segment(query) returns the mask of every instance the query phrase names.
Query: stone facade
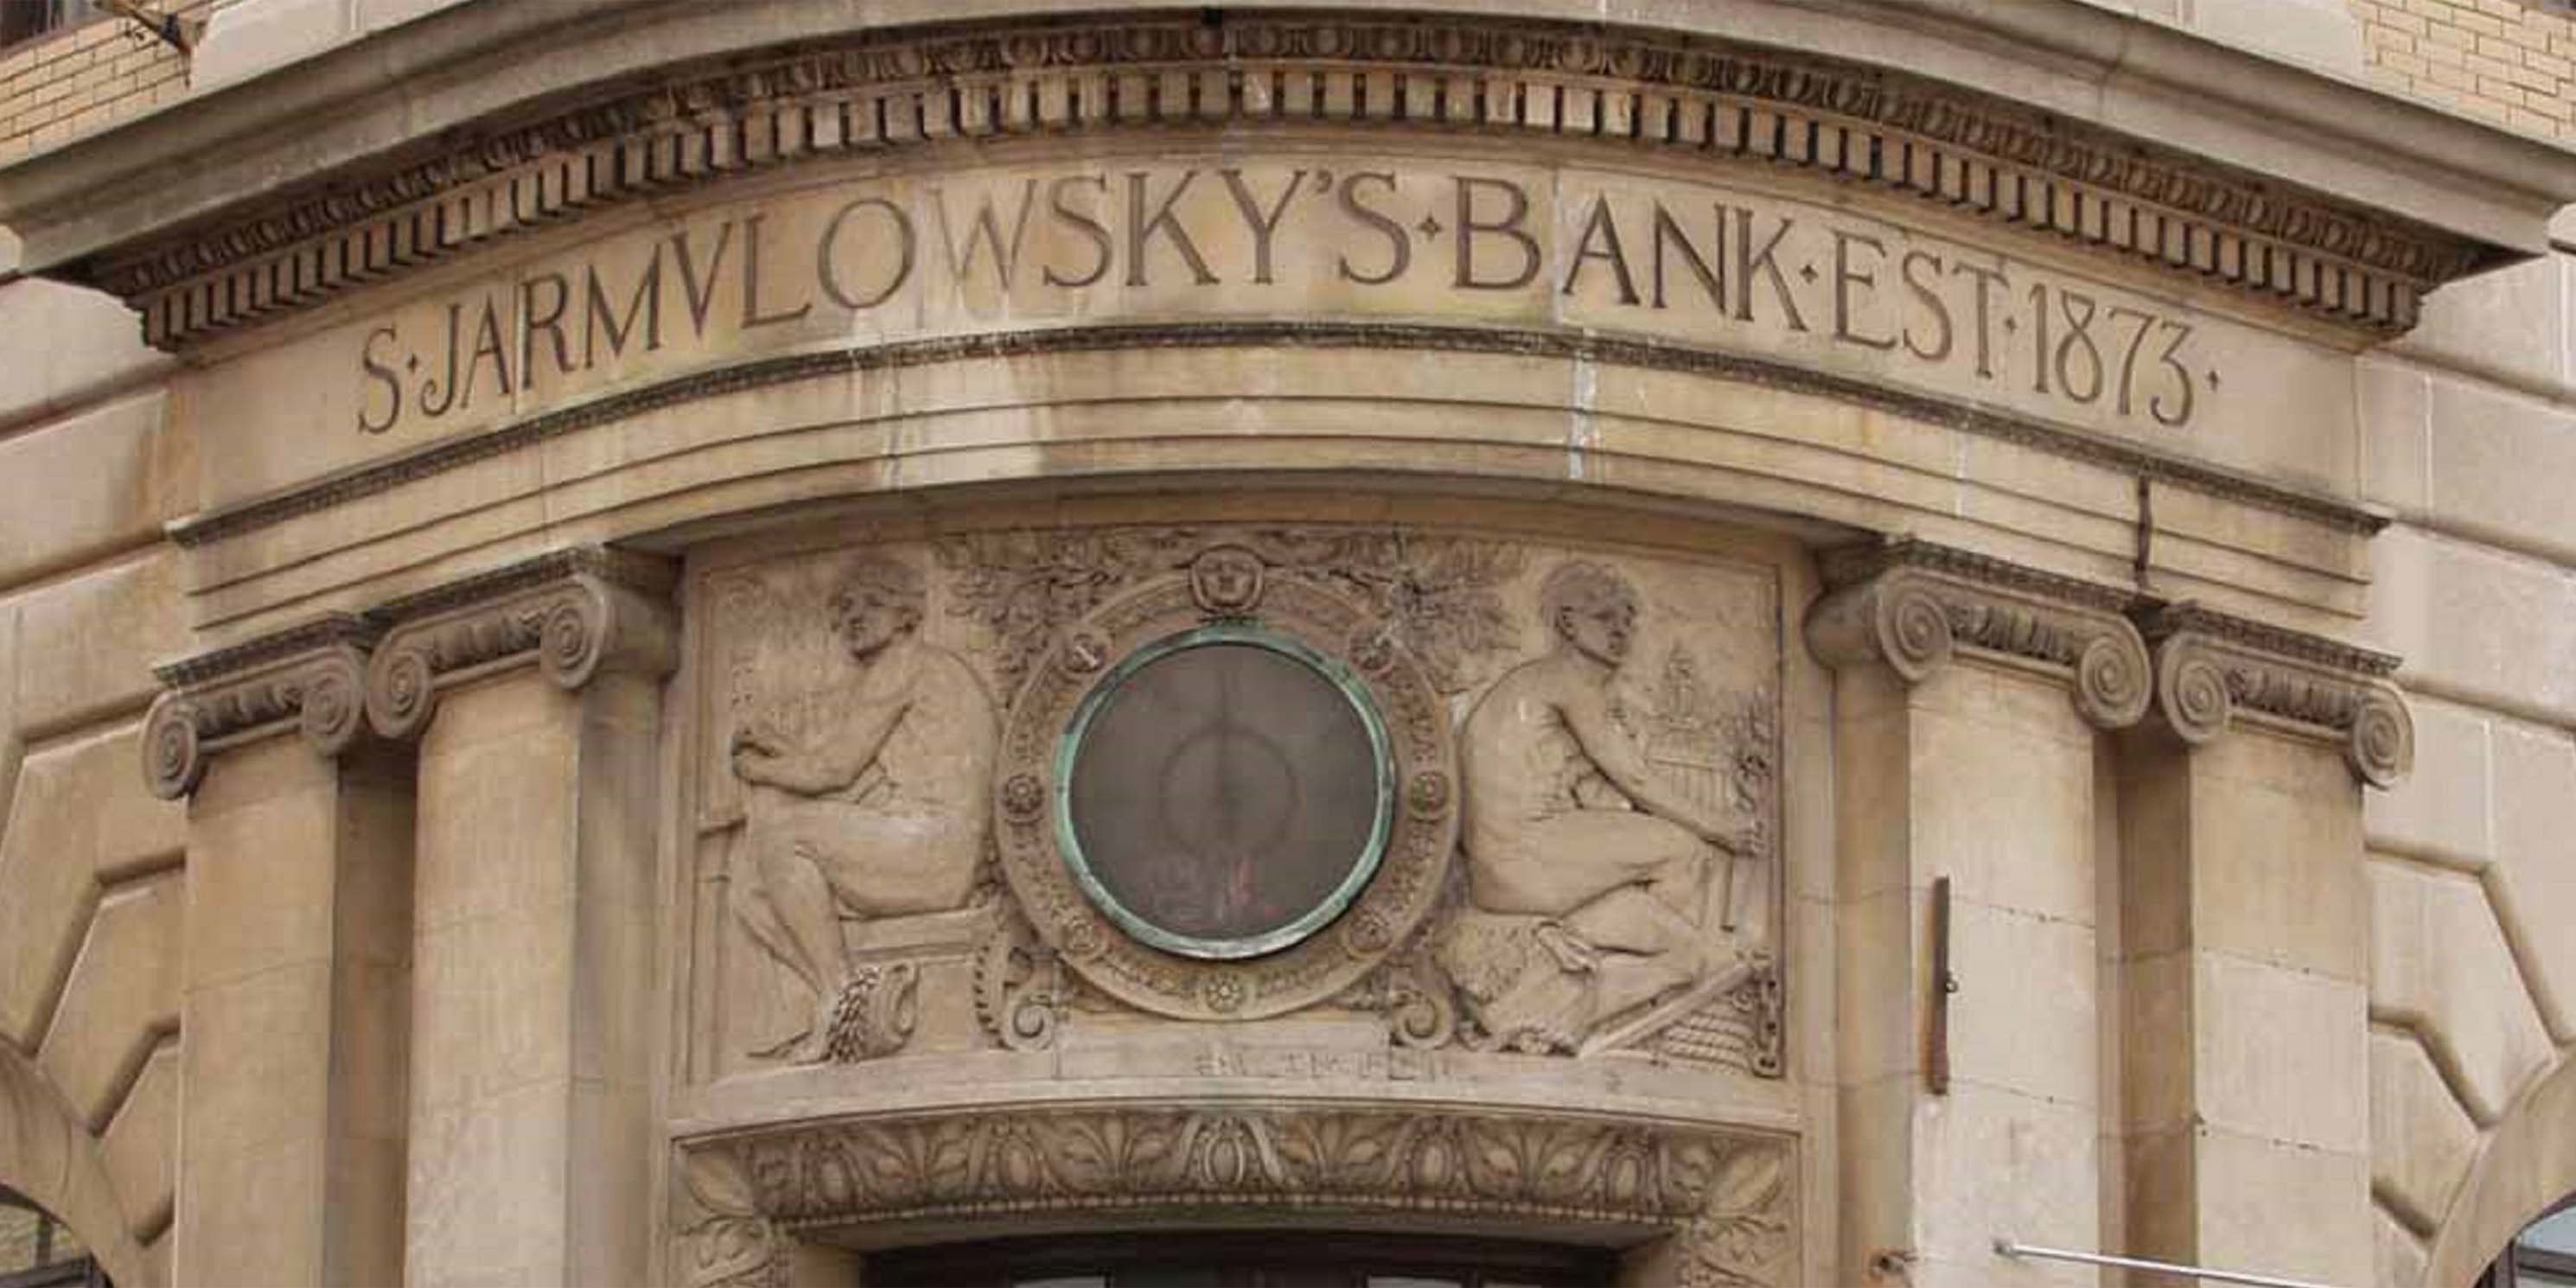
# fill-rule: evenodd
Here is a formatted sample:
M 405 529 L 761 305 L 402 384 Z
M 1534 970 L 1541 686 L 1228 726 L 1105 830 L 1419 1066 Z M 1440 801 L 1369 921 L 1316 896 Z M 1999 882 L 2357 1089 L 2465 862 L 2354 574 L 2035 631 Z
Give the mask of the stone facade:
M 0 1181 L 60 1216 L 118 1283 L 852 1283 L 897 1249 L 1074 1231 L 1357 1230 L 1595 1248 L 1632 1284 L 2103 1282 L 2092 1269 L 1998 1254 L 1997 1239 L 2353 1284 L 2462 1284 L 2576 1179 L 2557 817 L 2576 769 L 2561 408 L 2576 383 L 2567 257 L 2548 237 L 2576 156 L 2219 41 L 2220 17 L 2087 4 L 1747 6 L 1725 25 L 1653 5 L 1145 11 L 1073 19 L 1009 1 L 888 7 L 861 30 L 833 3 L 239 4 L 212 12 L 184 103 L 0 167 L 0 353 Z

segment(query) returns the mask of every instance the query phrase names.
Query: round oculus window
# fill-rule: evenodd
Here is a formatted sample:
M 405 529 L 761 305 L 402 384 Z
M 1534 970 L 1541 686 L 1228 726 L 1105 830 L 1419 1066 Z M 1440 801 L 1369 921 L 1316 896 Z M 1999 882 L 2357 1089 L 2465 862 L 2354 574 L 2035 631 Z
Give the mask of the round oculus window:
M 1242 959 L 1290 947 L 1330 923 L 1358 895 L 1382 859 L 1393 816 L 1393 763 L 1384 724 L 1362 684 L 1346 667 L 1294 640 L 1253 626 L 1222 625 L 1192 631 L 1147 645 L 1109 671 L 1079 705 L 1058 757 L 1055 817 L 1063 854 L 1079 885 L 1113 922 L 1146 944 L 1196 958 Z

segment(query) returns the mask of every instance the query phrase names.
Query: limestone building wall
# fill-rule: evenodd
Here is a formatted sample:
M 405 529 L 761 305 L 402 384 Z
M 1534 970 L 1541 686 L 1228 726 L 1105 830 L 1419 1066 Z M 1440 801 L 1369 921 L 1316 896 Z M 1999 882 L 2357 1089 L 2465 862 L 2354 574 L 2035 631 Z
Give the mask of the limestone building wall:
M 2565 637 L 2576 608 L 2576 513 L 2566 501 L 2576 445 L 2567 326 L 2576 257 L 2565 252 L 2448 290 L 2412 336 L 2364 359 L 2359 369 L 2368 495 L 2399 516 L 2375 546 L 2370 636 L 2405 657 L 2427 775 L 2369 803 L 2373 928 L 2371 1071 L 2384 1255 L 2395 1279 L 2427 1255 L 2423 1237 L 2452 1226 L 2477 1232 L 2440 1240 L 2435 1282 L 2457 1280 L 2474 1243 L 2489 1247 L 2551 1198 L 2565 1173 L 2512 1150 L 2511 1143 L 2550 1134 L 2546 1090 L 2564 1064 L 2575 963 L 2562 927 L 2572 904 L 2569 803 L 2576 799 L 2575 678 Z
M 0 275 L 0 1098 L 0 1178 L 66 1216 L 124 1283 L 320 1281 L 411 1265 L 415 1282 L 845 1275 L 843 1253 L 781 1233 L 883 1217 L 827 1180 L 785 1186 L 759 1164 L 889 1148 L 879 1118 L 1077 1154 L 1030 1106 L 1069 1102 L 1070 1136 L 1168 1128 L 1119 1096 L 1196 1096 L 1253 1110 L 1188 1119 L 1192 1140 L 1341 1141 L 1352 1174 L 1404 1104 L 1459 1138 L 1529 1147 L 1548 1115 L 1631 1115 L 1652 1159 L 1734 1159 L 1706 1209 L 1615 1193 L 1587 1212 L 1697 1257 L 1729 1220 L 1762 1255 L 1708 1254 L 1718 1272 L 1928 1284 L 2104 1282 L 1993 1256 L 1994 1235 L 2387 1285 L 2462 1282 L 2521 1220 L 2571 1187 L 2576 955 L 2567 945 L 2576 766 L 2576 257 L 2563 253 L 2440 289 L 2413 334 L 2387 282 L 2331 293 L 2313 262 L 2249 298 L 2245 253 L 1929 162 L 1874 168 L 1862 123 L 1738 132 L 1612 81 L 1634 69 L 1581 44 L 1497 98 L 1372 69 L 1274 81 L 1303 152 L 1210 163 L 1116 138 L 1019 146 L 946 136 L 1058 128 L 1098 85 L 1102 131 L 1235 106 L 1204 68 L 1084 82 L 1072 96 L 886 98 L 791 129 L 672 134 L 657 196 L 600 215 L 562 170 L 460 198 L 446 263 L 332 263 L 334 300 L 157 296 L 152 350 L 119 300 Z M 1335 604 L 1419 612 L 1410 651 L 1481 621 L 1447 715 L 1554 639 L 1536 606 L 1549 571 L 1605 560 L 1631 582 L 1668 687 L 1764 698 L 1784 823 L 1761 893 L 1789 986 L 1768 1053 L 1723 1024 L 1591 1064 L 1583 1031 L 1508 1052 L 1391 1037 L 1410 976 L 1333 977 L 1320 1012 L 1201 1041 L 1264 977 L 1203 970 L 1178 993 L 1066 985 L 1066 958 L 953 908 L 863 951 L 923 964 L 920 1030 L 827 1032 L 869 1060 L 902 1049 L 916 1085 L 778 1062 L 812 1000 L 729 899 L 749 824 L 734 737 L 796 680 L 832 664 L 823 564 L 887 551 L 929 579 L 922 638 L 1006 696 L 1028 668 L 1088 674 L 1095 636 L 1223 613 L 1245 559 L 1328 649 L 1376 657 Z M 1133 228 L 1058 221 L 1042 252 L 1127 249 L 1133 288 L 1033 306 L 947 222 L 946 272 L 1003 281 L 921 300 L 862 347 L 836 235 L 952 211 L 940 190 L 1077 194 L 1124 180 Z M 1705 179 L 1748 237 L 1759 215 L 1826 272 L 1735 259 L 1740 340 L 1769 365 L 1686 364 L 1681 314 L 1639 320 L 1621 236 Z M 1970 351 L 1968 295 L 1881 336 L 1844 302 L 1985 253 L 2070 324 L 2102 302 L 2140 320 L 2121 383 L 2062 343 L 2004 388 Z M 406 25 L 446 5 L 257 2 L 219 12 L 199 69 L 207 89 Z M 675 293 L 633 365 L 575 363 L 569 323 L 459 344 L 457 327 L 603 286 Z M 1276 214 L 1307 181 L 1433 283 L 1360 296 L 1367 262 Z M 224 687 L 282 638 L 374 677 L 326 720 L 315 687 Z M 1197 348 L 981 346 L 979 326 L 1086 320 L 1088 308 Z M 192 655 L 172 694 L 226 701 L 174 763 L 137 745 L 156 665 Z M 1496 262 L 1432 249 L 1474 230 L 1489 254 L 1549 242 L 1576 270 L 1528 299 L 1463 291 Z M 1209 281 L 1275 276 L 1357 323 L 1320 342 Z M 2417 773 L 2363 734 L 2391 695 L 2346 637 L 2405 658 Z M 1382 335 L 1466 314 L 1521 328 L 1511 345 L 1406 352 Z M 1475 555 L 1437 566 L 1335 542 L 1360 529 Z M 1036 531 L 1095 553 L 1034 571 L 1009 534 Z M 1537 103 L 1492 147 L 1460 103 Z M 1530 235 L 1486 206 L 1510 193 L 1566 205 Z M 1436 773 L 1408 787 L 1408 818 L 1448 818 L 1455 790 Z M 1955 926 L 1957 999 L 1932 967 L 1934 899 Z M 1016 576 L 1060 594 L 1035 632 L 1008 610 Z M 459 426 L 515 435 L 491 457 L 451 451 Z M 787 139 L 852 153 L 762 172 Z M 1418 239 L 1366 203 L 1430 200 Z M 745 358 L 776 388 L 689 381 Z M 773 272 L 699 276 L 730 248 Z M 1345 1194 L 1397 1211 L 1405 1189 L 1370 1181 Z
M 9 356 L 0 363 L 0 648 L 0 1000 L 0 1085 L 20 1126 L 0 1138 L 12 1184 L 81 1229 L 119 1280 L 157 1281 L 169 1248 L 182 1050 L 179 1019 L 187 901 L 183 812 L 136 789 L 132 772 L 153 659 L 185 645 L 174 558 L 159 527 L 192 505 L 183 444 L 167 430 L 166 357 L 142 346 L 126 311 L 92 293 L 24 278 L 0 284 L 0 328 Z M 0 262 L 15 261 L 15 242 L 0 238 Z

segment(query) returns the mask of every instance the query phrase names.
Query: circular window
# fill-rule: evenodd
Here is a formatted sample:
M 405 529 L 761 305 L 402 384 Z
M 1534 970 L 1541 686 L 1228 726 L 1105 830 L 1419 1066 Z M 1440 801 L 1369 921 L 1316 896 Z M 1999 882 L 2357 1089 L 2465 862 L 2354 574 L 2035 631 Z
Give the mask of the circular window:
M 1338 663 L 1286 637 L 1244 624 L 1200 628 L 1146 645 L 1114 668 L 1083 698 L 1062 745 L 1056 772 L 1056 823 L 1063 855 L 1084 892 L 1125 932 L 1164 950 L 1209 959 L 1247 958 L 1292 946 L 1333 921 L 1363 888 L 1383 857 L 1393 814 L 1394 776 L 1386 729 L 1364 686 Z

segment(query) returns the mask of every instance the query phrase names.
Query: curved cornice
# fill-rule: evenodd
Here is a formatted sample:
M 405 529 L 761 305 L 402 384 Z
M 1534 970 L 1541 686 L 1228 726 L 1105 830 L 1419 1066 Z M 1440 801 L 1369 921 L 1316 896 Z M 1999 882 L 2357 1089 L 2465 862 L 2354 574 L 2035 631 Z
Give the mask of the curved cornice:
M 2423 292 L 2492 258 L 2495 247 L 2348 199 L 2308 191 L 2158 144 L 1905 72 L 1702 36 L 1555 22 L 1326 11 L 1257 11 L 1076 21 L 1030 19 L 883 30 L 660 70 L 609 90 L 491 113 L 426 150 L 388 149 L 276 194 L 130 237 L 48 270 L 108 288 L 145 313 L 148 338 L 173 349 L 333 298 L 363 283 L 568 216 L 741 172 L 956 139 L 1309 123 L 1599 141 L 1602 145 L 1799 170 L 1955 208 L 2027 234 L 2072 242 L 2371 334 L 2405 329 Z

